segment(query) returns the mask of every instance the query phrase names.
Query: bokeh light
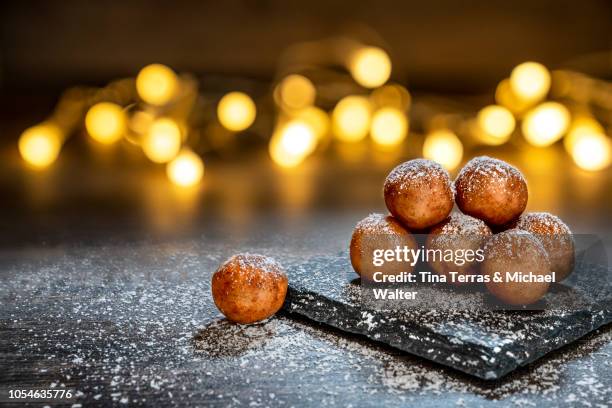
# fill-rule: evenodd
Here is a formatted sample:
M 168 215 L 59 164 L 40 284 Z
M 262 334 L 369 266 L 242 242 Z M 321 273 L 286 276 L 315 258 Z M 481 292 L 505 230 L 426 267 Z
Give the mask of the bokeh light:
M 179 82 L 177 76 L 173 70 L 166 66 L 161 64 L 151 64 L 141 69 L 136 78 L 136 87 L 138 94 L 142 100 L 149 104 L 159 106 L 164 105 L 171 101 L 175 96 L 179 87 Z
M 181 146 L 181 131 L 179 126 L 173 119 L 167 118 L 159 118 L 152 123 L 147 133 L 143 139 L 142 147 L 145 154 L 151 161 L 158 163 L 165 163 L 175 158 L 179 151 Z
M 408 122 L 404 113 L 396 108 L 382 108 L 373 114 L 370 133 L 374 142 L 382 146 L 395 146 L 401 143 L 406 137 L 408 129 Z
M 330 125 L 330 119 L 328 114 L 323 110 L 319 108 L 314 106 L 310 106 L 297 112 L 294 117 L 302 120 L 308 124 L 313 129 L 314 133 L 319 140 L 323 139 L 329 133 Z
M 203 176 L 204 172 L 204 164 L 201 158 L 197 154 L 187 148 L 181 150 L 179 154 L 171 161 L 167 165 L 166 170 L 168 178 L 176 185 L 183 187 L 190 187 L 199 183 Z
M 103 102 L 93 105 L 88 111 L 85 118 L 85 126 L 88 133 L 93 139 L 103 144 L 112 144 L 120 140 L 125 133 L 126 129 L 126 118 L 123 109 L 117 104 L 107 102 Z
M 144 110 L 137 110 L 130 115 L 128 122 L 128 128 L 133 132 L 139 135 L 146 134 L 155 120 L 155 115 L 151 112 Z
M 316 147 L 316 143 L 317 139 L 311 127 L 307 123 L 300 121 L 292 121 L 283 127 L 281 131 L 281 142 L 285 151 L 292 155 L 307 155 L 313 152 Z
M 283 167 L 293 167 L 299 164 L 309 155 L 314 151 L 317 145 L 317 137 L 313 129 L 307 122 L 299 120 L 295 120 L 289 122 L 280 128 L 273 136 L 270 141 L 269 152 L 271 157 L 275 163 Z
M 612 142 L 603 134 L 591 132 L 585 132 L 578 135 L 572 147 L 571 155 L 576 165 L 585 170 L 590 171 L 598 171 L 610 166 L 612 159 Z
M 497 104 L 502 106 L 506 108 L 515 114 L 521 114 L 533 104 L 529 101 L 523 100 L 514 93 L 510 85 L 510 81 L 507 77 L 499 83 L 496 89 L 495 94 L 495 100 Z
M 575 143 L 579 136 L 585 133 L 605 134 L 604 129 L 598 121 L 591 116 L 582 114 L 584 115 L 578 115 L 572 118 L 572 122 L 568 131 L 563 140 L 564 146 L 567 152 L 571 154 Z
M 427 135 L 423 147 L 423 157 L 437 162 L 448 170 L 454 170 L 460 163 L 463 156 L 463 146 L 459 138 L 454 133 L 449 130 L 437 130 Z
M 283 107 L 289 110 L 293 110 L 302 109 L 313 105 L 316 97 L 316 89 L 312 82 L 307 78 L 301 75 L 294 74 L 286 77 L 278 84 L 275 96 L 277 96 L 277 102 Z
M 529 143 L 535 146 L 548 146 L 559 140 L 567 130 L 570 122 L 570 114 L 567 108 L 561 104 L 556 102 L 546 102 L 537 106 L 526 114 L 521 127 L 524 136 Z
M 383 49 L 376 47 L 364 47 L 357 50 L 352 56 L 349 63 L 349 70 L 356 82 L 365 87 L 370 88 L 374 88 L 383 85 L 389 79 L 391 72 L 391 61 L 388 55 Z
M 480 141 L 489 145 L 500 145 L 507 142 L 510 138 L 515 128 L 516 123 L 513 115 L 507 108 L 497 105 L 490 105 L 480 110 L 477 116 L 477 122 L 480 132 L 478 133 Z
M 541 64 L 536 62 L 525 62 L 515 67 L 512 71 L 510 77 L 510 85 L 514 94 L 523 100 L 535 102 L 540 100 L 546 96 L 550 88 L 551 82 L 551 75 L 547 68 Z
M 390 107 L 405 111 L 409 109 L 411 102 L 411 95 L 405 87 L 399 84 L 388 84 L 373 90 L 370 96 L 370 99 L 373 106 L 377 108 Z
M 231 131 L 242 131 L 248 128 L 254 122 L 256 115 L 256 107 L 251 97 L 244 93 L 240 92 L 231 92 L 222 97 L 217 108 L 217 113 L 219 121 L 225 128 Z
M 334 135 L 340 140 L 346 142 L 356 142 L 364 139 L 367 135 L 369 130 L 371 115 L 371 106 L 367 97 L 359 96 L 347 96 L 339 101 L 333 111 L 332 116 L 332 126 Z
M 62 143 L 62 131 L 56 126 L 49 123 L 45 123 L 28 128 L 24 131 L 20 137 L 18 144 L 19 152 L 24 160 L 36 168 L 45 168 L 52 164 L 58 157 Z

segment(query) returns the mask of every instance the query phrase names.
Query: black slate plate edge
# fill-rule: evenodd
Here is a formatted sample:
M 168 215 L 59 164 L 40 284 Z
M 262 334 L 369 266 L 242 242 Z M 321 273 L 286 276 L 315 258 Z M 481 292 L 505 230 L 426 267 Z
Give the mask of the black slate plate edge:
M 570 341 L 560 342 L 551 347 L 544 344 L 533 353 L 524 355 L 515 359 L 509 364 L 502 364 L 510 360 L 496 359 L 492 361 L 484 359 L 478 363 L 484 368 L 467 368 L 454 361 L 448 361 L 440 351 L 444 349 L 459 356 L 468 349 L 476 350 L 485 357 L 490 355 L 490 350 L 477 343 L 465 343 L 448 347 L 448 342 L 439 341 L 440 334 L 421 326 L 412 325 L 412 330 L 419 331 L 419 347 L 411 347 L 412 342 L 406 342 L 406 337 L 401 332 L 406 331 L 405 322 L 401 323 L 399 327 L 375 311 L 364 311 L 360 307 L 348 305 L 321 296 L 303 288 L 296 289 L 290 285 L 283 309 L 289 313 L 293 313 L 347 332 L 360 335 L 375 341 L 384 343 L 403 351 L 485 380 L 497 380 L 518 368 L 530 364 L 547 354 L 584 336 L 590 332 L 612 321 L 612 310 L 603 310 L 594 315 L 584 310 L 585 318 L 581 320 L 581 324 L 567 326 L 565 330 L 571 330 L 571 335 L 566 334 L 563 338 Z M 354 325 L 345 323 L 354 321 L 355 312 L 365 317 L 371 316 L 371 327 L 365 331 Z M 328 319 L 330 307 L 334 311 L 336 319 Z M 561 318 L 562 323 L 571 323 L 570 318 Z M 423 346 L 423 341 L 428 341 L 430 348 Z M 388 333 L 397 333 L 389 338 Z

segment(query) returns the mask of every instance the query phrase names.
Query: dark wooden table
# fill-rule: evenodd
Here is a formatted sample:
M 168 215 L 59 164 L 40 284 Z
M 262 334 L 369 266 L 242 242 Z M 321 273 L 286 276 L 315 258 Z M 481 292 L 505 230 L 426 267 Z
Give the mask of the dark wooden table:
M 354 223 L 372 211 L 382 211 L 381 184 L 386 173 L 403 155 L 365 153 L 360 158 L 314 157 L 293 172 L 275 169 L 263 153 L 244 154 L 239 158 L 210 160 L 202 188 L 185 192 L 167 183 L 162 169 L 149 166 L 128 151 L 92 153 L 88 149 L 67 147 L 57 164 L 46 173 L 25 172 L 13 146 L 2 153 L 0 209 L 1 219 L 0 280 L 0 405 L 22 405 L 8 398 L 9 389 L 71 389 L 74 393 L 72 400 L 37 402 L 40 406 L 61 403 L 68 405 L 251 406 L 380 406 L 384 404 L 429 407 L 446 406 L 606 406 L 612 404 L 612 327 L 607 327 L 498 382 L 482 382 L 381 345 L 282 314 L 262 324 L 244 327 L 227 323 L 212 304 L 209 280 L 217 265 L 233 253 L 247 251 L 271 255 L 287 266 L 314 256 L 336 253 L 347 246 Z M 498 153 L 523 169 L 530 183 L 530 209 L 555 211 L 578 232 L 611 235 L 612 172 L 588 174 L 575 169 L 560 148 L 551 150 Z

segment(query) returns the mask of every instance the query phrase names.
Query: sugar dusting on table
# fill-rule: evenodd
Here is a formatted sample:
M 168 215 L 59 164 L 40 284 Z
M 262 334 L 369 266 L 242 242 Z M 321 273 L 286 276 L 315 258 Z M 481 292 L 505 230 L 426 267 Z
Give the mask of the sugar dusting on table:
M 6 278 L 0 282 L 2 328 L 14 340 L 6 343 L 5 363 L 20 369 L 21 374 L 44 382 L 46 387 L 76 389 L 76 404 L 178 405 L 218 403 L 225 406 L 259 406 L 300 404 L 325 406 L 344 405 L 351 400 L 355 406 L 367 395 L 375 394 L 381 404 L 413 403 L 436 393 L 460 404 L 479 405 L 498 398 L 508 405 L 521 405 L 533 394 L 554 405 L 590 403 L 605 405 L 610 402 L 610 391 L 595 368 L 596 361 L 611 370 L 611 333 L 609 328 L 570 349 L 543 360 L 532 369 L 492 385 L 472 379 L 389 348 L 313 324 L 280 316 L 254 326 L 228 324 L 215 310 L 210 295 L 210 274 L 228 254 L 228 249 L 187 243 L 124 248 L 80 248 L 75 251 L 39 253 L 37 259 L 19 261 L 4 273 Z M 273 256 L 291 260 L 291 250 L 280 254 L 276 248 Z M 289 380 L 293 385 L 298 377 L 302 388 L 286 387 Z M 576 383 L 568 383 L 566 377 L 571 370 Z M 20 376 L 5 380 L 21 382 Z

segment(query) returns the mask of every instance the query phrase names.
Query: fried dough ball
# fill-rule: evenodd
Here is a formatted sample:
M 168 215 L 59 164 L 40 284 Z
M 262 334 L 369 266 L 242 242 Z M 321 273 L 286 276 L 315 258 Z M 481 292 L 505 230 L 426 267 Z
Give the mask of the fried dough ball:
M 254 254 L 239 254 L 233 256 L 223 263 L 213 275 L 212 280 L 212 293 L 214 301 L 219 310 L 230 320 L 239 323 L 246 324 L 256 322 L 270 317 L 280 309 L 284 302 L 287 290 L 288 282 L 287 277 L 282 267 L 272 258 Z
M 469 161 L 461 170 L 455 182 L 456 200 L 458 206 L 464 213 L 480 219 L 493 226 L 499 226 L 507 224 L 517 219 L 524 210 L 528 199 L 528 193 L 526 181 L 520 171 L 506 162 L 485 156 L 480 156 Z
M 384 184 L 384 196 L 386 205 L 392 215 L 409 228 L 418 230 L 428 228 L 444 220 L 450 213 L 453 207 L 454 192 L 448 172 L 437 163 L 433 161 L 424 159 L 415 159 L 403 163 L 394 168 L 387 177 Z
M 411 249 L 416 249 L 417 245 L 414 236 L 407 230 L 395 219 L 391 216 L 387 216 L 377 213 L 370 215 L 359 222 L 356 226 L 352 235 L 350 246 L 350 256 L 352 265 L 357 274 L 363 279 L 373 281 L 375 272 L 382 272 L 383 275 L 396 275 L 402 272 L 411 272 L 413 268 L 408 263 L 390 262 L 386 262 L 381 266 L 375 266 L 373 262 L 375 250 L 383 250 L 390 249 L 394 250 L 398 245 L 402 248 L 405 246 Z
M 485 258 L 481 266 L 481 274 L 490 276 L 490 281 L 485 284 L 488 290 L 497 298 L 510 305 L 528 305 L 536 302 L 546 294 L 550 284 L 546 282 L 509 282 L 506 278 L 506 272 L 521 272 L 526 273 L 531 272 L 535 275 L 547 275 L 551 272 L 549 259 L 545 249 L 539 240 L 529 232 L 518 229 L 511 229 L 504 232 L 494 235 L 487 240 L 484 247 L 484 254 Z M 494 282 L 495 272 L 501 272 L 502 282 Z
M 486 238 L 492 234 L 490 228 L 481 220 L 455 211 L 446 219 L 431 229 L 427 239 L 427 249 L 435 252 L 428 256 L 430 267 L 438 274 L 447 276 L 447 281 L 456 284 L 461 284 L 461 282 L 451 280 L 450 272 L 457 272 L 461 275 L 477 273 L 480 265 L 476 252 L 483 247 Z M 445 259 L 444 254 L 450 251 L 456 255 L 460 250 L 465 255 L 461 258 Z
M 521 215 L 516 223 L 517 228 L 528 231 L 540 240 L 547 252 L 551 265 L 551 270 L 556 272 L 556 280 L 559 282 L 567 277 L 573 271 L 575 259 L 574 242 L 570 228 L 558 217 L 546 212 L 532 212 Z

